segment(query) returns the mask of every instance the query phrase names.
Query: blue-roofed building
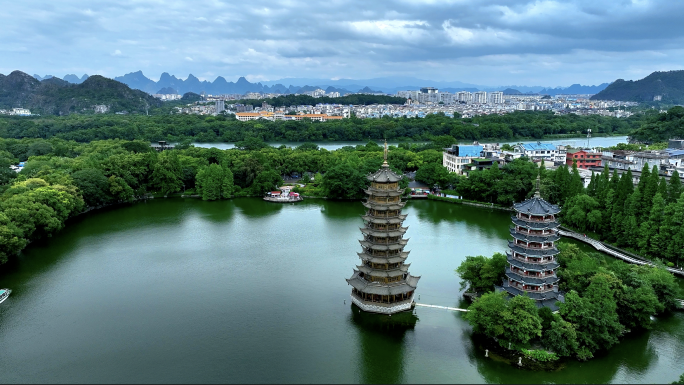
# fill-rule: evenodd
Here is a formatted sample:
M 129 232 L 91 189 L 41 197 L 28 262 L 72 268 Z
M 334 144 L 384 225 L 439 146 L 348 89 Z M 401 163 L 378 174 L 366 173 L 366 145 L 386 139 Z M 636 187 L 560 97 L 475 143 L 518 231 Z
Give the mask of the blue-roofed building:
M 483 146 L 479 145 L 453 145 L 452 147 L 444 150 L 443 155 L 443 166 L 447 168 L 450 172 L 454 172 L 462 176 L 469 169 L 465 166 L 471 164 L 473 159 L 479 158 L 482 156 Z
M 514 152 L 523 156 L 525 156 L 531 159 L 539 159 L 548 160 L 556 163 L 565 164 L 566 160 L 566 148 L 563 146 L 558 146 L 548 143 L 535 142 L 537 143 L 525 143 L 527 144 L 520 143 L 514 146 Z

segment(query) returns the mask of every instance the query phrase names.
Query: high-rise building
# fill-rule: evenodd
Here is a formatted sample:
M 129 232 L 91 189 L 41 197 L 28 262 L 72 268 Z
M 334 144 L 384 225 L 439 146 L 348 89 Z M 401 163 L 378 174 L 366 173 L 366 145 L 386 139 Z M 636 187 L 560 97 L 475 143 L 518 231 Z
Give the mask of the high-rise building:
M 438 93 L 438 89 L 433 87 L 423 87 L 419 89 L 421 93 L 430 94 L 434 94 Z
M 215 110 L 216 114 L 219 114 L 225 111 L 225 104 L 224 100 L 216 100 L 215 105 Z
M 487 92 L 482 91 L 478 91 L 478 92 L 473 93 L 473 98 L 472 102 L 476 104 L 486 104 L 487 102 Z
M 351 297 L 353 303 L 364 311 L 387 314 L 392 314 L 413 308 L 415 291 L 420 277 L 414 277 L 408 272 L 409 264 L 404 264 L 410 252 L 404 251 L 408 240 L 402 239 L 408 228 L 401 225 L 407 216 L 401 212 L 406 203 L 402 201 L 403 190 L 398 186 L 402 177 L 390 170 L 387 160 L 387 144 L 385 143 L 384 163 L 380 169 L 367 177 L 371 184 L 366 193 L 368 197 L 364 205 L 367 210 L 363 218 L 365 225 L 361 230 L 364 238 L 360 241 L 363 251 L 359 255 L 361 262 L 354 271 L 352 277 L 346 281 L 353 287 Z
M 468 103 L 472 102 L 472 94 L 469 92 L 465 91 L 461 91 L 456 94 L 456 97 L 459 102 L 463 102 Z
M 496 92 L 491 92 L 489 95 L 489 103 L 494 104 L 502 104 L 504 101 L 503 92 L 499 91 L 494 91 Z
M 512 220 L 514 227 L 509 230 L 514 241 L 509 241 L 509 250 L 507 254 L 508 265 L 502 288 L 511 295 L 526 295 L 535 300 L 538 307 L 548 307 L 555 311 L 557 301 L 563 302 L 564 298 L 558 287 L 559 278 L 556 274 L 559 265 L 555 257 L 559 252 L 554 243 L 560 239 L 558 232 L 559 225 L 556 215 L 561 211 L 559 207 L 549 203 L 540 197 L 539 188 L 540 181 L 537 177 L 537 189 L 534 197 L 521 203 L 514 204 L 515 215 Z

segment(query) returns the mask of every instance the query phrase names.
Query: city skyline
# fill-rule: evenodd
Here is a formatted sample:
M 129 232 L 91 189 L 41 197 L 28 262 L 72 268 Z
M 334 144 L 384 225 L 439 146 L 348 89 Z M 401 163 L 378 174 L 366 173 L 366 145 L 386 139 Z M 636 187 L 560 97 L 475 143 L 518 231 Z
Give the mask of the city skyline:
M 684 69 L 684 50 L 680 48 L 684 30 L 678 26 L 677 15 L 684 11 L 684 3 L 642 0 L 614 2 L 580 1 L 569 3 L 554 1 L 492 1 L 476 4 L 460 1 L 397 1 L 381 4 L 350 1 L 312 3 L 294 0 L 277 2 L 256 1 L 248 5 L 206 0 L 190 3 L 175 1 L 105 1 L 94 4 L 80 0 L 69 0 L 56 4 L 28 1 L 6 4 L 0 19 L 4 26 L 0 34 L 5 43 L 0 49 L 0 74 L 18 70 L 41 75 L 96 74 L 113 77 L 140 70 L 155 81 L 163 71 L 185 78 L 190 72 L 202 80 L 213 80 L 220 75 L 232 82 L 243 76 L 252 82 L 298 77 L 329 79 L 366 79 L 380 77 L 413 77 L 437 81 L 457 81 L 488 86 L 514 85 L 564 87 L 576 83 L 592 85 L 613 81 L 618 78 L 637 80 L 655 71 Z

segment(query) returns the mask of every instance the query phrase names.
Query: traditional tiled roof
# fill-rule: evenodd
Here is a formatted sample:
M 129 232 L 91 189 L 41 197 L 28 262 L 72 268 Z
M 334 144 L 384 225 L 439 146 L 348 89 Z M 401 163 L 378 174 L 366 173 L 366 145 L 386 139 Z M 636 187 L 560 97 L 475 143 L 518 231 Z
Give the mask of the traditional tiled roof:
M 557 222 L 543 222 L 525 221 L 518 218 L 512 215 L 512 220 L 514 224 L 523 227 L 536 230 L 551 229 L 557 228 L 560 224 Z
M 384 295 L 395 295 L 404 294 L 415 290 L 420 277 L 416 277 L 409 275 L 406 280 L 395 284 L 382 284 L 373 282 L 369 282 L 359 276 L 359 271 L 354 270 L 354 273 L 350 279 L 347 279 L 347 282 L 356 289 L 367 294 Z
M 510 253 L 507 253 L 507 257 L 508 263 L 514 266 L 530 271 L 538 271 L 553 270 L 559 267 L 558 263 L 554 261 L 543 263 L 531 263 L 525 262 L 513 257 Z
M 509 248 L 514 251 L 520 254 L 537 257 L 547 256 L 551 256 L 555 255 L 559 253 L 558 249 L 554 248 L 542 249 L 538 249 L 526 248 L 516 245 L 511 241 L 509 241 Z
M 534 284 L 553 284 L 559 281 L 559 279 L 556 275 L 542 278 L 536 277 L 525 276 L 514 272 L 509 268 L 507 266 L 506 271 L 506 276 L 516 281 Z
M 551 204 L 543 199 L 536 196 L 523 202 L 514 204 L 514 209 L 519 212 L 534 215 L 555 215 L 561 211 L 559 207 Z
M 511 228 L 510 233 L 513 237 L 519 240 L 530 242 L 553 242 L 557 241 L 561 238 L 558 234 L 544 235 L 529 235 L 517 232 L 515 229 Z
M 379 170 L 372 174 L 367 177 L 368 180 L 373 182 L 382 183 L 399 182 L 403 177 L 393 172 L 385 162 Z

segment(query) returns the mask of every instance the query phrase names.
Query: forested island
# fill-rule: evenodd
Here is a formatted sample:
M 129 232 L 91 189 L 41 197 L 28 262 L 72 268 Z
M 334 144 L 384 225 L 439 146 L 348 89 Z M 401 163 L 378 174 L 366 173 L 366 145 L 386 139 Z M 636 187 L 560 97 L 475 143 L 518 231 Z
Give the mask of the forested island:
M 242 122 L 230 116 L 168 115 L 81 115 L 33 117 L 0 117 L 0 138 L 58 138 L 80 142 L 111 139 L 181 142 L 237 142 L 252 137 L 268 142 L 278 141 L 295 142 L 390 140 L 403 141 L 425 141 L 437 136 L 449 135 L 456 140 L 471 141 L 493 140 L 540 139 L 551 137 L 572 137 L 585 135 L 590 128 L 593 135 L 627 135 L 659 115 L 654 111 L 648 111 L 625 118 L 619 118 L 598 116 L 556 115 L 552 112 L 521 111 L 502 115 L 482 115 L 471 118 L 451 117 L 440 114 L 431 114 L 423 118 L 398 118 L 364 119 L 352 118 L 326 122 L 300 121 L 278 121 L 258 120 Z

